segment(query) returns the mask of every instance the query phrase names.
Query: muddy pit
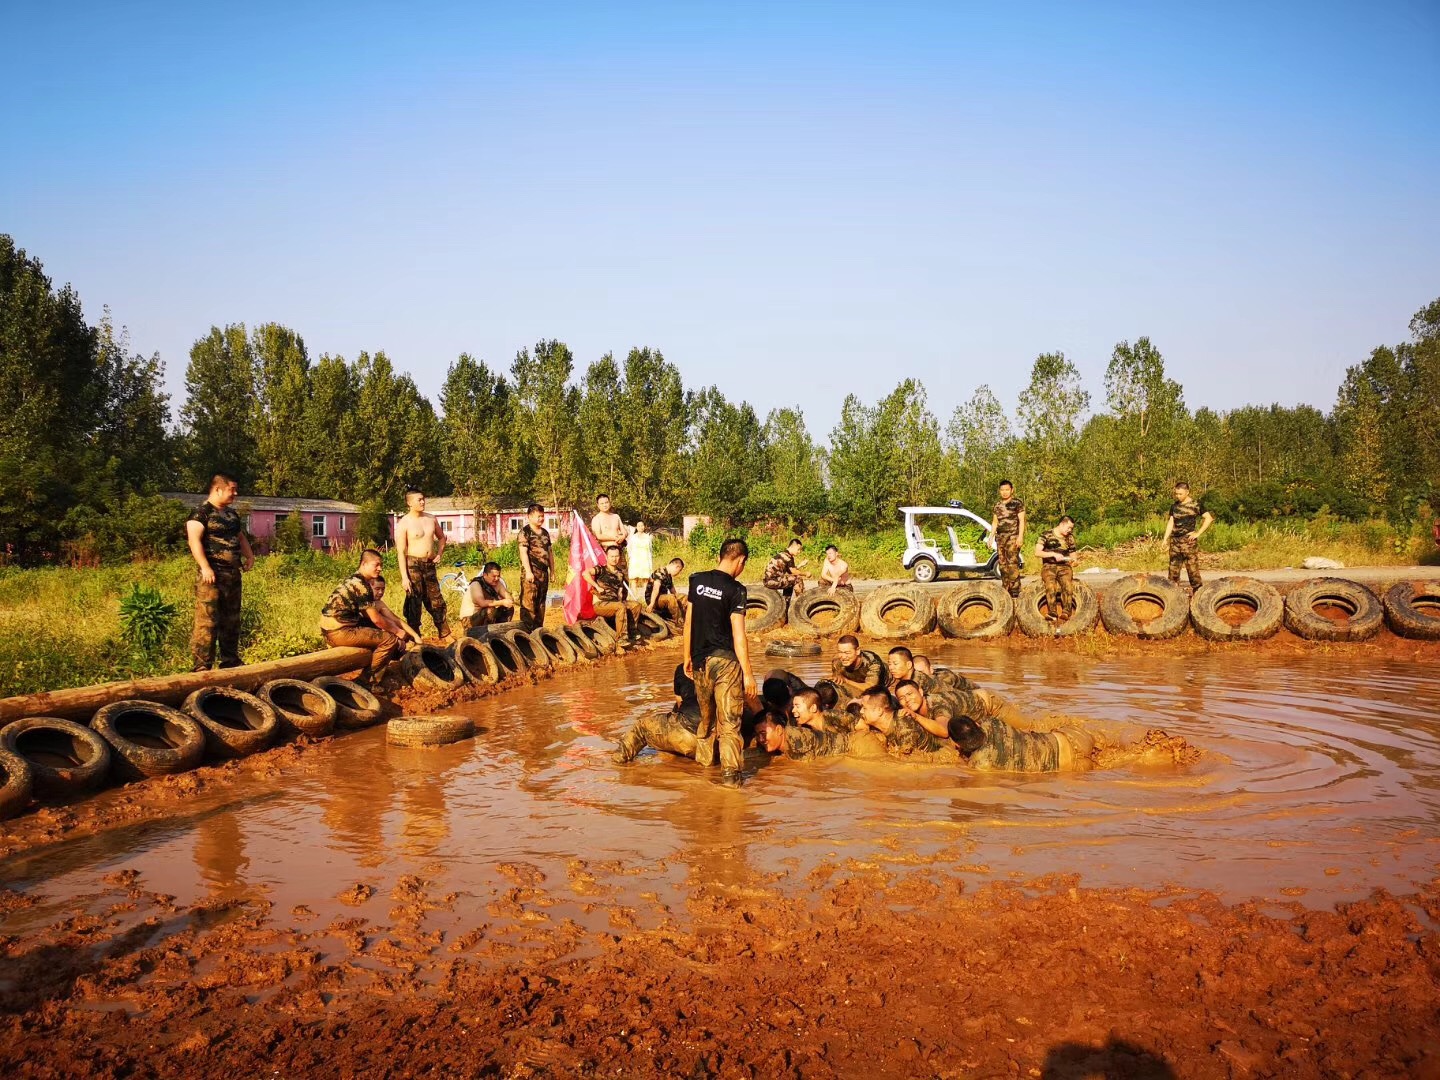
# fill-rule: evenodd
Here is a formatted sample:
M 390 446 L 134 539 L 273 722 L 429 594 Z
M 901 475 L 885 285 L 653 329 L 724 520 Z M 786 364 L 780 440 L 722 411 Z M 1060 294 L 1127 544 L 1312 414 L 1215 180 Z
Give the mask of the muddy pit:
M 386 747 L 381 729 L 352 733 L 218 783 L 175 789 L 173 813 L 15 849 L 0 866 L 0 1064 L 16 1075 L 409 1074 L 431 1066 L 439 1075 L 1035 1076 L 1428 1075 L 1440 1068 L 1437 824 L 1440 820 L 1440 671 L 1434 663 L 1341 652 L 1088 655 L 946 644 L 929 650 L 1037 716 L 1075 716 L 1113 743 L 1161 726 L 1205 751 L 1195 764 L 1127 766 L 1062 778 L 979 777 L 883 763 L 758 761 L 743 792 L 722 790 L 692 764 L 649 751 L 627 768 L 610 763 L 612 742 L 635 710 L 664 708 L 676 653 L 666 648 L 446 709 L 475 716 L 477 739 L 432 751 Z M 819 658 L 787 661 L 808 680 L 826 673 Z M 135 798 L 132 788 L 98 795 L 96 808 Z

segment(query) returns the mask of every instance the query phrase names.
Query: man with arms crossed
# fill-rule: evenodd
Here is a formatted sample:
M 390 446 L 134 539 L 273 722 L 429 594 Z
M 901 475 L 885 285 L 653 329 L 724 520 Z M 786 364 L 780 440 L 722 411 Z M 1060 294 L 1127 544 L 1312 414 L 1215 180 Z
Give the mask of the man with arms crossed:
M 436 569 L 447 539 L 433 516 L 425 512 L 426 496 L 419 489 L 411 488 L 406 491 L 407 513 L 398 519 L 395 528 L 395 536 L 399 569 L 405 596 L 402 612 L 407 623 L 418 633 L 421 629 L 422 609 L 429 611 L 439 637 L 444 640 L 449 634 L 445 600 L 438 581 Z
M 730 538 L 721 545 L 718 569 L 690 576 L 688 587 L 688 600 L 683 640 L 685 674 L 695 681 L 701 719 L 697 732 L 696 762 L 707 767 L 715 761 L 717 741 L 722 770 L 721 783 L 738 788 L 743 782 L 741 771 L 741 723 L 745 698 L 757 696 L 756 682 L 750 668 L 746 630 L 747 589 L 738 580 L 748 558 L 748 545 L 742 539 Z
M 241 606 L 241 573 L 253 569 L 254 559 L 240 517 L 232 507 L 238 491 L 237 482 L 228 474 L 218 473 L 211 480 L 208 498 L 187 518 L 186 531 L 189 550 L 199 570 L 191 645 L 194 671 L 210 670 L 218 642 L 219 666 L 225 668 L 239 666 L 238 644 Z

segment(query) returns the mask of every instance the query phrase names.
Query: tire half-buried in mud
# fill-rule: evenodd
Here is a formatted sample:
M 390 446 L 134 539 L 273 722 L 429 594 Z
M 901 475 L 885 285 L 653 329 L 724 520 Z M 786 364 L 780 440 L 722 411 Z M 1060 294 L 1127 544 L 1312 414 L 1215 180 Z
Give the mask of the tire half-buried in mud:
M 550 655 L 553 663 L 567 666 L 576 663 L 579 658 L 575 645 L 563 631 L 540 627 L 532 634 Z
M 407 650 L 401 660 L 400 669 L 403 678 L 417 689 L 448 691 L 458 689 L 464 682 L 464 676 L 456 664 L 448 648 L 429 644 L 423 644 L 416 648 Z
M 0 749 L 0 820 L 8 819 L 23 811 L 29 804 L 33 795 L 34 779 L 32 767 L 23 757 Z
M 927 634 L 934 629 L 936 620 L 936 606 L 933 591 L 910 584 L 901 583 L 882 586 L 868 595 L 861 607 L 860 624 L 862 631 L 869 636 L 880 639 L 894 640 Z M 898 614 L 902 617 L 896 621 L 887 621 L 887 616 L 893 617 Z
M 112 753 L 112 774 L 124 779 L 138 779 L 185 772 L 197 766 L 203 757 L 206 741 L 202 728 L 190 717 L 170 707 L 145 701 L 127 700 L 104 705 L 94 716 L 90 725 L 110 746 Z
M 1075 610 L 1070 619 L 1057 625 L 1048 621 L 1042 608 L 1047 602 L 1042 582 L 1038 579 L 1030 579 L 1023 584 L 1019 598 L 1015 602 L 1016 623 L 1024 634 L 1031 637 L 1067 637 L 1090 631 L 1099 620 L 1099 601 L 1094 591 L 1087 583 L 1078 580 L 1074 582 Z
M 436 715 L 434 716 L 400 717 L 387 722 L 386 741 L 392 745 L 404 747 L 438 747 L 473 737 L 475 730 L 473 718 L 450 715 Z
M 48 717 L 30 717 L 13 722 L 0 731 L 0 750 L 23 758 L 30 766 L 36 796 L 69 796 L 92 790 L 104 783 L 111 766 L 110 746 L 93 730 L 68 720 Z
M 495 658 L 502 673 L 501 679 L 526 672 L 529 668 L 528 663 L 509 637 L 502 635 L 485 643 Z
M 293 679 L 278 679 L 262 684 L 257 694 L 275 709 L 282 734 L 291 737 L 302 735 L 318 738 L 331 735 L 334 729 L 337 709 L 335 700 L 326 692 L 304 681 Z
M 336 702 L 336 727 L 348 730 L 359 730 L 373 726 L 383 718 L 383 705 L 377 696 L 356 682 L 338 677 L 327 676 L 313 679 L 313 685 L 329 694 Z
M 1440 583 L 1403 581 L 1391 586 L 1385 593 L 1383 604 L 1386 621 L 1394 633 L 1407 638 L 1426 640 L 1440 640 Z
M 591 640 L 579 626 L 568 625 L 562 628 L 562 633 L 571 643 L 577 654 L 577 659 L 583 662 L 592 662 L 600 657 L 600 651 Z
M 1279 591 L 1267 583 L 1249 577 L 1227 577 L 1207 582 L 1197 589 L 1190 601 L 1191 622 L 1200 637 L 1214 641 L 1257 641 L 1266 639 L 1277 633 L 1283 623 L 1284 603 Z M 1242 612 L 1246 609 L 1252 612 L 1246 619 L 1234 624 L 1225 616 L 1225 611 Z
M 1009 635 L 1015 621 L 1015 601 L 998 581 L 977 581 L 960 584 L 941 593 L 937 602 L 937 624 L 942 633 L 951 638 L 975 640 L 996 638 Z
M 786 641 L 772 640 L 767 643 L 765 651 L 766 656 L 793 658 L 816 656 L 821 654 L 821 647 L 817 642 L 809 641 Z
M 279 732 L 279 718 L 274 707 L 259 697 L 230 687 L 215 686 L 198 689 L 185 699 L 181 709 L 204 729 L 207 746 L 212 756 L 223 758 L 243 757 L 268 747 Z
M 652 610 L 642 610 L 635 621 L 638 642 L 648 644 L 668 639 L 671 635 L 671 630 L 669 625 L 662 616 Z
M 1105 627 L 1112 635 L 1131 636 L 1146 640 L 1161 640 L 1175 637 L 1184 631 L 1188 623 L 1190 604 L 1184 589 L 1167 578 L 1158 575 L 1141 573 L 1124 576 L 1106 589 L 1100 598 L 1100 614 Z M 1159 609 L 1153 617 L 1139 618 L 1128 609 L 1138 602 Z
M 530 632 L 518 630 L 504 635 L 504 640 L 508 642 L 529 668 L 540 672 L 549 671 L 553 665 L 553 661 L 544 647 Z
M 859 626 L 861 605 L 851 589 L 838 589 L 832 593 L 821 586 L 793 596 L 788 615 L 789 626 L 793 631 L 816 637 L 827 637 L 853 633 Z
M 1333 642 L 1366 640 L 1378 634 L 1384 621 L 1382 606 L 1376 595 L 1360 583 L 1338 578 L 1319 578 L 1297 585 L 1285 598 L 1285 625 L 1297 635 L 1308 640 Z M 1329 617 L 1318 609 L 1334 611 L 1341 618 Z
M 752 584 L 747 587 L 747 633 L 757 633 L 767 631 L 783 624 L 786 614 L 785 600 L 778 591 Z
M 470 682 L 481 685 L 498 683 L 505 674 L 489 642 L 483 642 L 468 636 L 459 639 L 455 644 L 453 652 L 456 663 Z

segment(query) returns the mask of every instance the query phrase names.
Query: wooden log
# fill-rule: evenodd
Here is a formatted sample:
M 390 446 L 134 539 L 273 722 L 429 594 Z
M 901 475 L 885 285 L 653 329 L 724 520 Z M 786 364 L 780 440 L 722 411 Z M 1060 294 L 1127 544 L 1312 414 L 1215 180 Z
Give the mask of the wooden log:
M 327 675 L 338 675 L 363 669 L 369 662 L 371 650 L 346 647 L 328 649 L 281 659 L 231 668 L 148 678 L 45 692 L 0 699 L 0 726 L 29 716 L 51 716 L 77 720 L 85 724 L 102 706 L 121 700 L 138 699 L 178 706 L 192 691 L 211 686 L 228 686 L 252 692 L 265 682 L 280 678 L 309 679 Z

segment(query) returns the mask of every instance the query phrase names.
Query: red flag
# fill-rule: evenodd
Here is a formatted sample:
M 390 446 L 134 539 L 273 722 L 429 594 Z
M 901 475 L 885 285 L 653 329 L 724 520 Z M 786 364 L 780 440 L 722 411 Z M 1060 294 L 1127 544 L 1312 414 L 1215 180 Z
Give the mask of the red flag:
M 572 510 L 573 522 L 571 527 L 568 579 L 564 590 L 563 609 L 567 624 L 573 625 L 580 621 L 594 618 L 593 600 L 588 586 L 583 579 L 583 573 L 588 569 L 601 565 L 604 561 L 604 552 L 577 511 Z

